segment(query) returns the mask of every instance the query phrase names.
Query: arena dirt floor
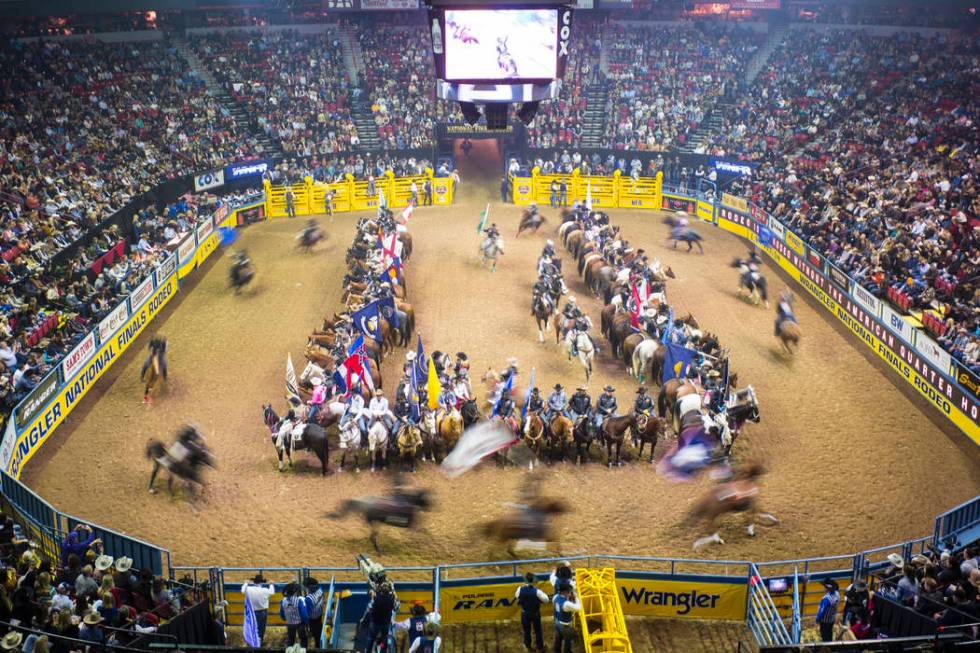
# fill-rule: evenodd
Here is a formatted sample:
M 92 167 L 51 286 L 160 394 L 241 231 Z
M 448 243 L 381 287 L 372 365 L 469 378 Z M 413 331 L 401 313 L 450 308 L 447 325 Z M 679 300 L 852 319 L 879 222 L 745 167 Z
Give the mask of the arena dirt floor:
M 354 552 L 369 550 L 367 527 L 356 517 L 333 523 L 322 516 L 347 497 L 384 492 L 388 474 L 363 471 L 320 477 L 315 459 L 301 453 L 293 470 L 280 474 L 260 409 L 266 401 L 282 412 L 284 363 L 288 351 L 301 371 L 306 337 L 324 316 L 338 310 L 344 258 L 357 215 L 319 218 L 330 238 L 309 255 L 296 251 L 294 238 L 303 221 L 277 220 L 245 228 L 239 242 L 255 260 L 258 280 L 240 297 L 227 290 L 228 255 L 216 255 L 104 379 L 26 469 L 26 481 L 59 508 L 170 548 L 175 564 L 259 566 L 351 565 Z M 705 256 L 665 248 L 665 228 L 656 212 L 612 211 L 627 239 L 673 267 L 679 277 L 668 284 L 668 298 L 679 314 L 690 311 L 731 350 L 741 384 L 752 384 L 758 393 L 763 421 L 748 425 L 734 448 L 737 460 L 762 459 L 769 468 L 760 500 L 783 523 L 750 539 L 736 516 L 720 523 L 727 545 L 701 550 L 700 557 L 767 560 L 846 553 L 927 534 L 937 513 L 972 497 L 980 486 L 980 459 L 965 437 L 933 418 L 933 412 L 813 302 L 797 303 L 804 341 L 795 359 L 782 356 L 772 335 L 773 312 L 735 298 L 736 273 L 727 263 L 746 248 L 737 238 L 703 224 Z M 510 355 L 519 358 L 521 388 L 535 366 L 537 383 L 544 391 L 558 381 L 573 387 L 583 380 L 582 371 L 561 355 L 552 340 L 540 345 L 528 306 L 537 255 L 556 226 L 556 211 L 543 208 L 550 221 L 539 234 L 513 239 L 520 209 L 500 203 L 496 177 L 477 183 L 478 168 L 463 168 L 463 187 L 454 207 L 417 209 L 410 225 L 416 248 L 407 273 L 409 294 L 427 350 L 467 351 L 476 378 L 489 367 L 501 369 Z M 567 464 L 542 469 L 547 491 L 567 498 L 576 510 L 557 521 L 558 547 L 563 554 L 588 553 L 689 556 L 698 529 L 685 521 L 690 506 L 710 486 L 707 478 L 691 484 L 672 483 L 633 456 L 625 467 L 609 470 L 601 459 L 580 468 Z M 412 480 L 434 491 L 436 505 L 419 531 L 382 531 L 385 565 L 445 563 L 499 559 L 507 553 L 475 536 L 475 526 L 506 511 L 527 471 L 488 464 L 451 481 L 429 463 Z M 145 491 L 150 467 L 143 452 L 148 438 L 169 439 L 187 420 L 200 425 L 216 451 L 219 468 L 211 473 L 197 512 L 186 502 Z M 170 385 L 147 410 L 138 378 L 147 340 L 155 332 L 169 337 Z M 479 267 L 475 226 L 486 201 L 507 242 L 497 273 Z M 637 385 L 603 347 L 590 388 L 593 396 L 607 383 L 615 385 L 621 408 L 631 402 Z M 600 304 L 586 292 L 573 270 L 565 269 L 570 287 L 598 325 Z M 386 386 L 391 394 L 404 353 L 398 350 L 383 368 Z M 770 287 L 782 287 L 776 270 L 769 268 Z M 671 443 L 660 442 L 657 459 Z

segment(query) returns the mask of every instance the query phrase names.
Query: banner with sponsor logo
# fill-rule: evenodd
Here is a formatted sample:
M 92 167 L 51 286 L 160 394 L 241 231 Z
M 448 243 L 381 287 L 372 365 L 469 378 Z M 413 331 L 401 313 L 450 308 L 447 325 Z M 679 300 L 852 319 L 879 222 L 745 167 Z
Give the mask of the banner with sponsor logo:
M 197 227 L 196 236 L 198 244 L 203 243 L 205 239 L 213 233 L 214 229 L 214 225 L 213 220 L 209 219 Z
M 802 239 L 794 233 L 788 229 L 785 229 L 785 241 L 788 247 L 789 247 L 799 255 L 804 255 L 805 247 Z
M 950 354 L 946 351 L 930 337 L 923 332 L 918 332 L 914 346 L 917 351 L 928 360 L 939 370 L 945 374 L 950 374 L 952 369 L 952 360 Z
M 111 337 L 121 325 L 125 323 L 129 316 L 128 301 L 123 301 L 118 305 L 98 324 L 98 339 L 99 343 L 103 343 Z
M 914 346 L 915 342 L 916 332 L 915 328 L 899 313 L 893 309 L 885 302 L 881 302 L 881 318 L 884 324 L 896 335 L 906 342 L 909 346 Z
M 160 285 L 168 277 L 172 274 L 177 271 L 178 260 L 176 254 L 172 254 L 161 264 L 157 267 L 154 273 L 157 285 Z
M 726 583 L 697 580 L 683 581 L 648 578 L 630 578 L 628 573 L 617 573 L 616 580 L 624 615 L 678 618 L 742 621 L 745 617 L 747 587 L 744 582 Z
M 823 262 L 823 257 L 811 247 L 807 247 L 806 255 L 809 264 L 814 268 L 821 271 L 825 269 Z M 803 253 L 794 247 L 793 249 L 799 254 Z M 771 221 L 776 222 L 773 218 Z M 787 233 L 790 233 L 787 229 Z M 793 238 L 796 238 L 795 234 Z
M 513 196 L 513 200 L 514 204 L 521 205 L 531 204 L 534 196 L 532 179 L 525 177 L 511 177 Z
M 772 218 L 769 218 L 768 223 L 768 227 L 772 233 L 776 235 L 779 239 L 785 241 L 785 230 L 783 225 L 779 222 Z
M 852 295 L 855 300 L 864 307 L 864 309 L 878 319 L 881 315 L 881 306 L 882 302 L 869 291 L 855 281 L 852 287 Z
M 391 11 L 406 10 L 413 10 L 419 8 L 418 0 L 360 0 L 360 6 L 362 10 L 387 10 Z
M 698 218 L 707 222 L 713 222 L 714 218 L 714 207 L 712 203 L 698 200 L 696 209 Z
M 850 280 L 848 276 L 833 264 L 828 261 L 827 264 L 827 271 L 829 279 L 835 283 L 839 288 L 845 292 L 849 291 Z
M 224 173 L 225 179 L 229 181 L 251 176 L 261 175 L 270 169 L 270 165 L 268 161 L 248 161 L 227 166 Z
M 95 354 L 86 356 L 87 363 L 80 366 L 76 363 L 70 366 L 74 376 L 64 375 L 65 382 L 62 387 L 32 421 L 21 428 L 7 466 L 7 471 L 15 478 L 19 478 L 24 465 L 37 451 L 51 433 L 78 404 L 104 372 L 113 364 L 176 293 L 178 286 L 176 275 L 171 275 L 152 295 L 108 341 L 102 344 Z M 87 336 L 94 342 L 94 331 Z
M 683 211 L 693 215 L 697 209 L 697 201 L 693 198 L 683 196 L 669 195 L 665 193 L 662 197 L 662 209 L 674 211 Z
M 223 169 L 219 169 L 195 175 L 194 180 L 194 188 L 196 192 L 200 192 L 209 189 L 224 185 L 225 181 Z
M 56 368 L 47 375 L 34 388 L 18 405 L 15 411 L 15 420 L 18 427 L 27 424 L 36 416 L 38 412 L 50 399 L 59 388 L 59 376 Z
M 753 172 L 753 164 L 741 162 L 733 162 L 716 159 L 712 159 L 710 164 L 720 173 L 726 173 L 731 175 L 752 177 Z
M 131 312 L 135 312 L 140 305 L 149 298 L 152 293 L 154 287 L 152 274 L 150 275 L 136 287 L 136 288 L 130 295 L 129 300 Z
M 722 193 L 722 205 L 745 214 L 749 213 L 748 203 L 745 199 L 726 193 Z
M 96 345 L 94 332 L 90 332 L 66 355 L 61 365 L 62 373 L 62 378 L 66 379 L 70 378 L 89 361 L 95 352 Z
M 522 584 L 519 580 L 496 584 L 479 584 L 450 587 L 443 585 L 440 589 L 440 608 L 443 623 L 462 623 L 486 621 L 509 620 L 516 618 L 521 612 L 515 598 L 516 589 Z
M 265 208 L 264 204 L 259 204 L 254 206 L 241 208 L 236 211 L 237 214 L 244 223 L 248 223 L 260 221 L 265 217 Z
M 954 379 L 964 391 L 971 394 L 976 399 L 980 402 L 980 379 L 964 366 L 960 360 L 953 359 L 953 369 Z
M 177 250 L 179 262 L 182 264 L 188 261 L 192 258 L 196 248 L 196 241 L 193 233 L 187 236 L 179 245 Z

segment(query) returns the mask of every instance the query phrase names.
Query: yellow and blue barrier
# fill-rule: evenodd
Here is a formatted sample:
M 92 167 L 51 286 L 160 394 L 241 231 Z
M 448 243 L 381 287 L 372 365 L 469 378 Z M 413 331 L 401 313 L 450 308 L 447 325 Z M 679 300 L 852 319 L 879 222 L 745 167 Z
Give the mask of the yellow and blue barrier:
M 584 202 L 591 199 L 592 208 L 636 208 L 659 209 L 662 204 L 662 172 L 653 178 L 643 177 L 636 179 L 622 175 L 618 170 L 611 176 L 582 175 L 578 167 L 569 174 L 543 174 L 537 166 L 531 172 L 531 177 L 510 176 L 512 202 L 517 205 L 527 205 L 532 203 L 545 204 L 552 201 L 552 183 L 565 183 L 567 204 L 577 201 Z

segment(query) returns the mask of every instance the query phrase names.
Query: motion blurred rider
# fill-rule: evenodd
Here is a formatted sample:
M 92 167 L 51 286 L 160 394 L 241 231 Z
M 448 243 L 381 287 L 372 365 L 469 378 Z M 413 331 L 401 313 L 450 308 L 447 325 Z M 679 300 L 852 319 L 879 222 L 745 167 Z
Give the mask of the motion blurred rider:
M 540 274 L 538 279 L 532 287 L 532 307 L 531 314 L 534 315 L 534 310 L 533 310 L 535 301 L 538 297 L 542 298 L 549 307 L 550 305 L 550 289 L 546 281 L 546 278 L 544 274 Z
M 795 297 L 788 287 L 785 287 L 780 293 L 780 298 L 777 307 L 777 315 L 774 328 L 774 335 L 778 336 L 782 322 L 787 321 L 798 323 L 793 311 L 793 304 L 795 301 Z

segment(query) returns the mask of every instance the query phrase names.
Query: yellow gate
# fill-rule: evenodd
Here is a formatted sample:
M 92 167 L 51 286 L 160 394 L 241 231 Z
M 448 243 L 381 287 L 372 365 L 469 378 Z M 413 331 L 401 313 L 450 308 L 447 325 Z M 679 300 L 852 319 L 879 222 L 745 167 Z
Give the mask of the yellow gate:
M 621 653 L 633 653 L 615 581 L 615 569 L 609 568 L 595 569 L 581 568 L 576 570 L 576 592 L 583 609 L 577 613 L 586 653 L 612 652 Z

